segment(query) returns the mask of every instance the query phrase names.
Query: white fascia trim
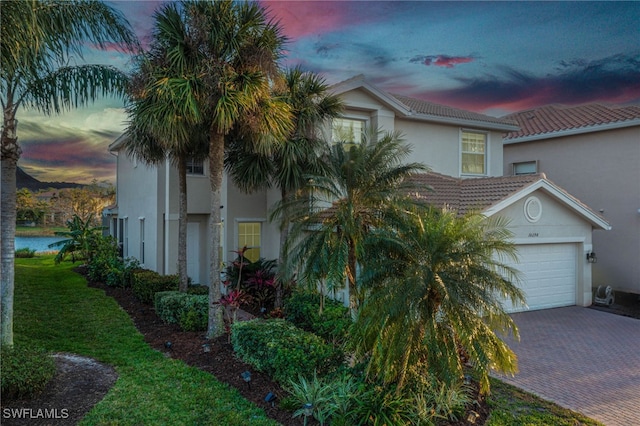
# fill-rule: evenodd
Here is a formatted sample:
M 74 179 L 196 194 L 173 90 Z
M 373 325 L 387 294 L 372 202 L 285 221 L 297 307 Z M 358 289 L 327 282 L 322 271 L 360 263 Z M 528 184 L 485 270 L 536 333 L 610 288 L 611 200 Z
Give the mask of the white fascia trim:
M 126 134 L 127 133 L 122 133 L 116 140 L 111 143 L 108 147 L 109 152 L 114 152 L 120 149 L 124 143 L 125 143 L 128 138 Z
M 411 110 L 394 98 L 389 96 L 389 95 L 373 86 L 366 81 L 363 76 L 358 76 L 337 84 L 330 89 L 331 94 L 340 95 L 349 91 L 361 88 L 388 106 L 396 112 L 406 116 L 411 115 Z
M 468 128 L 472 128 L 480 130 L 493 130 L 510 132 L 511 131 L 519 131 L 520 127 L 512 125 L 488 122 L 477 120 L 471 120 L 456 118 L 446 117 L 424 114 L 414 114 L 406 118 L 422 121 L 426 121 L 444 124 L 457 125 Z
M 438 116 L 426 114 L 417 114 L 401 102 L 367 82 L 362 74 L 353 78 L 334 85 L 331 89 L 332 94 L 339 95 L 349 91 L 361 88 L 385 104 L 396 113 L 401 114 L 406 118 L 421 121 L 425 121 L 463 126 L 467 126 L 489 130 L 496 130 L 508 132 L 521 130 L 519 126 L 489 122 L 478 120 L 471 120 Z
M 555 138 L 602 131 L 612 130 L 616 129 L 636 126 L 640 126 L 640 119 L 634 119 L 621 122 L 602 124 L 572 129 L 550 132 L 539 134 L 508 139 L 503 139 L 503 144 L 513 144 L 532 141 Z
M 594 226 L 604 230 L 611 230 L 611 225 L 606 221 L 589 209 L 578 203 L 564 192 L 546 180 L 542 179 L 486 209 L 483 213 L 489 217 L 495 214 L 521 199 L 529 195 L 540 188 L 556 199 L 561 202 L 584 218 Z
M 575 243 L 585 243 L 587 238 L 581 237 L 563 237 L 561 238 L 516 238 L 511 241 L 517 245 L 523 245 L 546 244 L 552 244 Z

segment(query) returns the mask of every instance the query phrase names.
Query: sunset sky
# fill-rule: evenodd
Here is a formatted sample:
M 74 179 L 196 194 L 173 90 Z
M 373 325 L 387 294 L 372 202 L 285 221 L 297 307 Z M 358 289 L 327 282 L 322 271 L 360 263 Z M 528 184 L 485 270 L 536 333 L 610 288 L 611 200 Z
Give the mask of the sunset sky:
M 577 104 L 591 102 L 640 103 L 640 2 L 519 2 L 277 1 L 261 1 L 280 24 L 289 40 L 284 65 L 301 67 L 319 73 L 331 84 L 361 74 L 386 91 L 496 116 L 552 103 Z M 125 128 L 124 102 L 120 99 L 104 99 L 90 107 L 59 116 L 45 117 L 24 109 L 19 111 L 18 137 L 24 153 L 18 165 L 40 180 L 87 183 L 94 179 L 115 182 L 115 159 L 106 148 Z M 143 42 L 150 36 L 153 11 L 162 3 L 155 1 L 108 2 L 124 13 Z M 127 70 L 129 57 L 114 51 L 100 52 L 87 50 L 85 62 L 109 64 Z

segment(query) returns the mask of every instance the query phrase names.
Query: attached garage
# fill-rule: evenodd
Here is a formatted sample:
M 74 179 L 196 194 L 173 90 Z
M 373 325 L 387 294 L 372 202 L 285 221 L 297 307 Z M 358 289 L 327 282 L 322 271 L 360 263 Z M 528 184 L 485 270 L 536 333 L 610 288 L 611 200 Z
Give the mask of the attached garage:
M 510 303 L 506 304 L 508 311 L 513 312 L 525 310 L 533 310 L 576 305 L 577 286 L 576 253 L 577 249 L 576 244 L 522 244 L 517 246 L 520 262 L 516 263 L 513 262 L 509 264 L 520 271 L 520 287 L 526 293 L 527 307 L 513 307 Z
M 586 255 L 598 250 L 592 246 L 592 231 L 597 230 L 607 230 L 611 227 L 602 217 L 547 179 L 543 174 L 514 176 L 460 179 L 430 173 L 419 176 L 418 181 L 431 189 L 416 195 L 432 204 L 457 210 L 461 214 L 474 210 L 479 210 L 488 217 L 494 216 L 506 219 L 518 252 L 518 262 L 501 260 L 520 272 L 518 284 L 525 294 L 526 306 L 514 306 L 508 301 L 503 302 L 505 309 L 510 312 L 544 309 L 574 305 L 589 306 L 592 300 L 592 287 L 591 266 Z

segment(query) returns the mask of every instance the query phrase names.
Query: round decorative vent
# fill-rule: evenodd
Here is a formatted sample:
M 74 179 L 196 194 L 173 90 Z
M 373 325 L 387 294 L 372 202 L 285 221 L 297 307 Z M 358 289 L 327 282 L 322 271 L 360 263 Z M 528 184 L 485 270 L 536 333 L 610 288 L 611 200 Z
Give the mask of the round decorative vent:
M 542 214 L 542 205 L 539 199 L 535 196 L 531 196 L 525 201 L 524 206 L 524 213 L 527 220 L 532 223 L 537 222 L 541 218 Z

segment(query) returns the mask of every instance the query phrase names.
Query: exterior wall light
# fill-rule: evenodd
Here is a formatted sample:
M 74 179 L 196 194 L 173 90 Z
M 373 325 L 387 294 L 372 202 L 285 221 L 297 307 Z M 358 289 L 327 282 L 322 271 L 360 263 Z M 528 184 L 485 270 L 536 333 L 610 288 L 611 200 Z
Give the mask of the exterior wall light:
M 586 253 L 586 258 L 589 263 L 595 263 L 597 262 L 597 258 L 595 252 L 591 251 L 590 251 Z

